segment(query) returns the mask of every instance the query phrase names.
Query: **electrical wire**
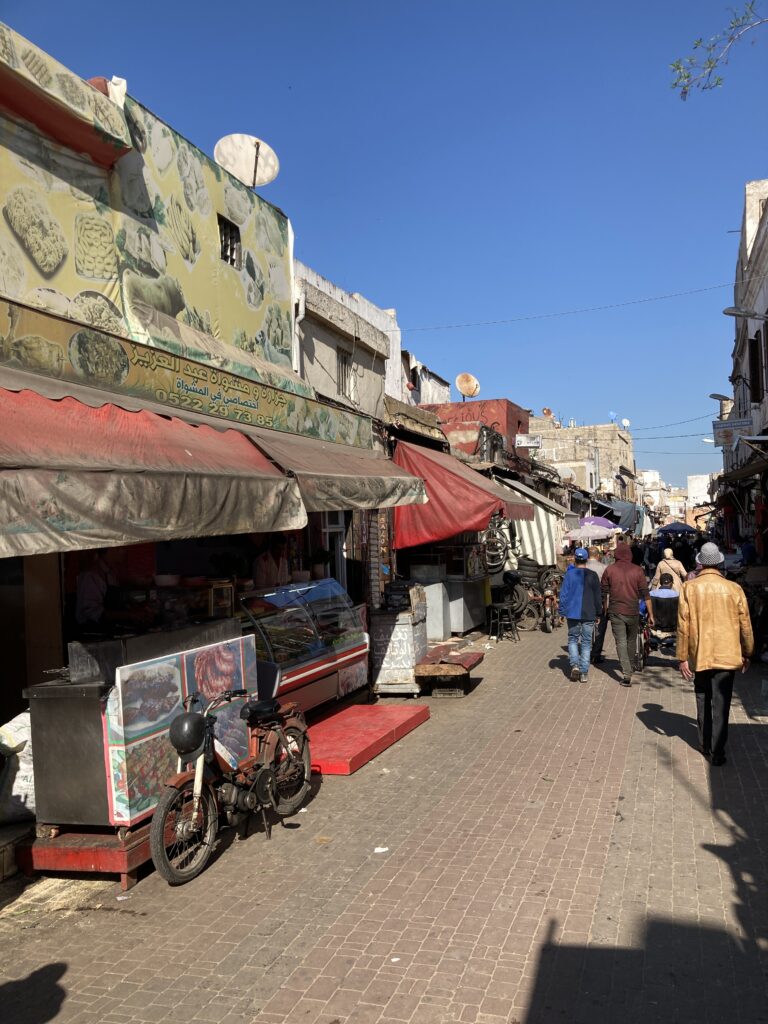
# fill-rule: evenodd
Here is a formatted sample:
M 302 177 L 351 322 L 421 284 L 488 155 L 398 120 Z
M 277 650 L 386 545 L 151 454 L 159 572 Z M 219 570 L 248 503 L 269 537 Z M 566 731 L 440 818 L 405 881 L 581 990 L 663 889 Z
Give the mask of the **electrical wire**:
M 713 419 L 715 413 L 709 413 L 703 415 L 680 421 L 643 427 L 636 427 L 631 429 L 633 433 L 640 431 L 665 428 L 666 427 L 680 425 L 705 419 Z
M 498 326 L 534 320 L 554 318 L 593 312 L 615 309 L 704 293 L 725 288 L 733 288 L 735 282 L 731 282 L 676 292 L 606 304 L 547 313 L 529 314 L 516 317 L 496 320 L 408 327 L 399 327 L 388 330 L 384 333 L 394 333 L 398 331 L 420 332 L 469 328 Z M 753 280 L 764 280 L 768 275 L 755 275 L 749 278 L 744 278 L 738 283 L 743 284 Z

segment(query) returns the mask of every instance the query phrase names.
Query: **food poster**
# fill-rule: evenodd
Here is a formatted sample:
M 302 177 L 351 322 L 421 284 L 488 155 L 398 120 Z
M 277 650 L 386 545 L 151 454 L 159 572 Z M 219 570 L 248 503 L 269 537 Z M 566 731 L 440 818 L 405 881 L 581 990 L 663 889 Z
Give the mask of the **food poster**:
M 168 734 L 172 719 L 183 710 L 183 698 L 198 691 L 204 703 L 221 690 L 243 688 L 255 693 L 257 665 L 254 638 L 249 636 L 118 668 L 115 685 L 106 702 L 104 717 L 105 751 L 112 824 L 132 824 L 149 815 L 154 809 L 167 781 L 177 771 L 177 755 L 170 743 Z M 238 715 L 245 701 L 241 697 L 216 711 L 216 743 L 218 752 L 233 766 L 247 753 L 247 728 Z

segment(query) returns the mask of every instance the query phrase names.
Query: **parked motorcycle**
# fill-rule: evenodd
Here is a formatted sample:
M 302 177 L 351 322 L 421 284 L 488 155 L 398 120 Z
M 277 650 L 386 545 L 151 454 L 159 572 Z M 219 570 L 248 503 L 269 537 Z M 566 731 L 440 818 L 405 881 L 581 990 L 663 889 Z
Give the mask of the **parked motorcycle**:
M 246 722 L 248 734 L 248 754 L 234 769 L 215 749 L 215 710 L 234 699 L 249 696 L 245 689 L 229 689 L 218 694 L 200 711 L 191 710 L 195 704 L 202 705 L 199 693 L 190 694 L 184 701 L 184 711 L 171 721 L 169 738 L 178 755 L 178 772 L 170 779 L 154 813 L 150 831 L 151 856 L 158 872 L 170 885 L 180 885 L 194 878 L 204 869 L 212 854 L 221 816 L 231 825 L 240 826 L 253 813 L 261 812 L 267 838 L 271 835 L 268 811 L 274 811 L 281 819 L 297 812 L 309 790 L 311 766 L 309 742 L 304 716 L 295 704 L 280 705 L 276 699 L 249 699 L 242 707 L 240 717 Z

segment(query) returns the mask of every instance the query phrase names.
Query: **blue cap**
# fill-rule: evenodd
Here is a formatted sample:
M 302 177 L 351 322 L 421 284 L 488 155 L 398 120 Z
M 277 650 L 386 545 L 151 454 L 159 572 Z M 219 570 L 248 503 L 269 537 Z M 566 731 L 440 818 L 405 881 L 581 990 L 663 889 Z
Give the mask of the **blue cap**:
M 589 554 L 588 550 L 582 547 L 580 547 L 575 549 L 574 556 L 577 561 L 584 561 L 586 562 L 589 558 Z

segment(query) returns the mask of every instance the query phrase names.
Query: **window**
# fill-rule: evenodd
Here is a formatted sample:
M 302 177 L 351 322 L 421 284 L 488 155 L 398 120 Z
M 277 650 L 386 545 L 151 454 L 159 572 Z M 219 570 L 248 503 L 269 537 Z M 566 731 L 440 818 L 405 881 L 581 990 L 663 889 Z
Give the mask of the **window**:
M 337 393 L 351 400 L 354 400 L 353 389 L 354 385 L 351 355 L 344 351 L 338 348 L 337 353 Z
M 220 242 L 220 254 L 223 261 L 238 270 L 242 268 L 242 254 L 239 227 L 219 214 L 218 219 Z
M 759 330 L 755 336 L 749 340 L 748 356 L 749 358 L 749 379 L 750 401 L 752 403 L 759 404 L 763 396 L 762 377 L 762 336 Z

